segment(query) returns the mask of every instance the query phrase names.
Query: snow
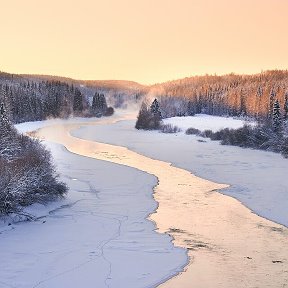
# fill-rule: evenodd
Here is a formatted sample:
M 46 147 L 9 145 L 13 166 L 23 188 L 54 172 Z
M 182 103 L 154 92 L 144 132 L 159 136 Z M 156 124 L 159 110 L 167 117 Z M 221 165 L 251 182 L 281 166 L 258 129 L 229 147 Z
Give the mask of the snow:
M 219 183 L 225 183 L 230 185 L 230 187 L 220 191 L 223 193 L 231 196 L 241 201 L 246 206 L 259 215 L 278 223 L 288 226 L 288 211 L 287 207 L 288 199 L 288 179 L 285 172 L 288 171 L 288 161 L 280 155 L 275 153 L 222 145 L 217 142 L 191 135 L 185 135 L 185 133 L 169 134 L 165 134 L 154 131 L 139 131 L 134 128 L 135 120 L 123 121 L 110 125 L 83 127 L 79 130 L 72 132 L 72 135 L 84 139 L 128 147 L 129 149 L 146 156 L 155 159 L 171 162 L 174 166 L 188 170 L 200 177 L 206 179 Z M 199 125 L 194 128 L 202 129 L 211 128 L 217 123 L 217 130 L 220 126 L 219 122 L 226 123 L 225 127 L 236 127 L 240 125 L 239 121 L 231 118 L 227 118 L 215 120 L 215 117 L 204 115 L 206 116 L 188 117 L 187 121 L 184 117 L 164 120 L 165 122 L 172 123 L 183 128 L 199 122 Z M 201 124 L 202 119 L 206 124 Z M 184 125 L 180 124 L 183 119 Z
M 229 117 L 224 117 L 214 116 L 203 114 L 196 114 L 195 116 L 179 117 L 174 117 L 163 120 L 164 124 L 171 124 L 178 127 L 185 132 L 187 129 L 192 127 L 201 130 L 199 131 L 210 130 L 214 132 L 218 131 L 224 128 L 230 128 L 237 129 L 243 127 L 245 123 L 253 124 L 253 122 L 248 122 L 244 120 L 236 119 Z
M 0 287 L 11 287 L 24 288 L 39 287 L 43 288 L 60 287 L 128 287 L 153 287 L 181 271 L 188 259 L 184 249 L 173 247 L 170 236 L 156 232 L 154 223 L 145 218 L 156 209 L 157 204 L 152 197 L 152 188 L 157 182 L 155 177 L 131 168 L 83 157 L 70 153 L 62 146 L 50 143 L 46 143 L 51 150 L 62 178 L 71 188 L 66 199 L 51 204 L 44 209 L 40 209 L 40 205 L 35 205 L 26 210 L 32 213 L 37 212 L 37 216 L 42 216 L 37 221 L 7 225 L 8 222 L 0 224 L 0 259 L 6 259 L 0 262 Z
M 47 143 L 52 152 L 61 177 L 69 186 L 70 190 L 66 198 L 46 206 L 34 205 L 25 210 L 39 217 L 37 221 L 16 224 L 0 223 L 0 259 L 6 259 L 0 262 L 0 287 L 28 288 L 33 287 L 101 287 L 154 287 L 181 271 L 187 260 L 186 250 L 173 247 L 170 236 L 156 232 L 154 223 L 146 219 L 149 214 L 156 210 L 157 204 L 152 197 L 152 187 L 156 185 L 157 179 L 150 175 L 131 168 L 76 155 L 69 152 L 61 145 Z M 288 180 L 285 174 L 288 168 L 288 161 L 279 155 L 274 153 L 221 145 L 216 142 L 183 133 L 165 134 L 154 131 L 139 131 L 134 129 L 135 119 L 104 125 L 86 126 L 72 132 L 73 135 L 85 139 L 124 146 L 139 153 L 155 159 L 171 162 L 174 166 L 186 169 L 203 178 L 232 185 L 221 192 L 238 199 L 259 215 L 288 226 Z M 191 127 L 201 129 L 237 128 L 240 123 L 234 119 L 197 115 L 196 117 L 178 118 L 164 120 L 185 129 Z M 23 133 L 54 124 L 82 123 L 100 121 L 94 118 L 90 119 L 73 118 L 66 120 L 50 120 L 18 124 L 17 129 Z M 123 112 L 118 112 L 106 122 L 123 119 Z
M 15 127 L 20 133 L 25 133 L 37 130 L 38 129 L 48 126 L 50 126 L 58 124 L 68 124 L 80 122 L 94 122 L 100 119 L 95 117 L 91 118 L 87 118 L 75 117 L 76 118 L 60 119 L 48 119 L 43 121 L 23 122 L 25 123 L 16 124 Z

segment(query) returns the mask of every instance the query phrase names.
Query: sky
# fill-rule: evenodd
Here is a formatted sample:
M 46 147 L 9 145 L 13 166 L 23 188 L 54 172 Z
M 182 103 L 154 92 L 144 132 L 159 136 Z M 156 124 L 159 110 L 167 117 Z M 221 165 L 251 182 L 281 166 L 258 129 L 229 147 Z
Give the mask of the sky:
M 270 69 L 288 69 L 288 43 L 287 30 L 288 0 L 141 0 L 51 0 L 47 1 L 31 0 L 0 0 L 1 7 L 0 28 L 0 70 L 13 73 L 42 74 L 65 76 L 77 79 L 91 79 L 98 80 L 113 79 L 130 80 L 145 84 L 157 83 L 195 75 L 236 73 L 247 74 L 257 73 Z

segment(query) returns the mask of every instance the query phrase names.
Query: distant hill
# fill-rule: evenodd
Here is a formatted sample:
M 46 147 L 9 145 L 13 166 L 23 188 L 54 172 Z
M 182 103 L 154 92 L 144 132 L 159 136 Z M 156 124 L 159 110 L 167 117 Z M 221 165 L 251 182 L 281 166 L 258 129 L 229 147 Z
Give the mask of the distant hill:
M 268 117 L 272 110 L 276 100 L 279 101 L 282 113 L 287 113 L 285 112 L 288 96 L 288 70 L 272 70 L 252 75 L 243 75 L 231 74 L 220 76 L 215 75 L 195 76 L 153 85 L 149 87 L 149 93 L 150 97 L 156 97 L 161 100 L 162 108 L 168 117 L 173 116 L 189 115 L 197 113 L 205 113 L 215 115 L 247 116 L 259 118 Z
M 130 90 L 137 91 L 147 89 L 147 86 L 138 83 L 133 81 L 121 80 L 79 80 L 66 77 L 59 76 L 43 75 L 22 74 L 20 75 L 16 75 L 18 76 L 36 81 L 57 81 L 64 82 L 69 84 L 78 85 L 82 85 L 93 88 L 107 90 Z

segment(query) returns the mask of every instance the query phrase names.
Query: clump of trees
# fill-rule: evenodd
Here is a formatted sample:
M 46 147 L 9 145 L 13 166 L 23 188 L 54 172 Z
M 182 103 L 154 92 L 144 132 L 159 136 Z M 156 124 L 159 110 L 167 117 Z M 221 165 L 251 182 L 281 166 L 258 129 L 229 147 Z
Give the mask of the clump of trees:
M 91 111 L 92 109 L 92 115 L 98 117 L 105 116 L 109 116 L 113 115 L 114 111 L 113 107 L 108 107 L 107 104 L 106 99 L 104 95 L 97 92 L 96 92 L 94 96 L 93 97 Z
M 212 140 L 216 140 L 221 141 L 221 145 L 230 145 L 242 147 L 269 151 L 280 153 L 286 158 L 288 158 L 288 137 L 281 133 L 281 134 L 270 128 L 266 126 L 260 126 L 252 127 L 254 126 L 244 125 L 246 126 L 236 129 L 232 129 L 226 128 L 216 132 L 212 132 L 211 130 L 206 130 L 196 135 L 210 138 Z
M 220 141 L 222 145 L 230 145 L 242 147 L 270 151 L 280 153 L 286 158 L 288 158 L 288 144 L 287 121 L 287 116 L 281 114 L 279 102 L 276 98 L 275 103 L 271 103 L 271 108 L 269 117 L 264 121 L 260 121 L 256 126 L 244 125 L 243 127 L 236 129 L 225 128 L 213 133 L 211 130 L 206 130 L 202 132 L 192 127 L 186 130 L 186 134 L 192 134 L 213 140 Z
M 52 80 L 42 80 L 35 78 L 28 78 L 0 72 L 0 103 L 4 103 L 7 114 L 13 123 L 19 123 L 29 121 L 33 121 L 44 120 L 48 118 L 66 118 L 72 116 L 90 117 L 95 116 L 111 116 L 115 110 L 111 107 L 107 107 L 106 100 L 104 94 L 95 93 L 91 106 L 88 99 L 92 91 L 96 91 L 93 88 L 85 89 L 76 83 L 69 84 L 64 82 Z
M 145 101 L 143 102 L 142 103 L 137 119 L 135 127 L 137 129 L 152 130 L 156 130 L 160 128 L 162 123 L 162 117 L 159 104 L 157 99 L 155 98 L 151 105 L 150 104 L 150 108 Z
M 0 107 L 0 215 L 6 215 L 12 213 L 21 213 L 23 207 L 36 203 L 45 203 L 63 196 L 67 191 L 67 186 L 58 179 L 52 160 L 51 155 L 40 142 L 18 133 L 9 120 L 3 102 Z

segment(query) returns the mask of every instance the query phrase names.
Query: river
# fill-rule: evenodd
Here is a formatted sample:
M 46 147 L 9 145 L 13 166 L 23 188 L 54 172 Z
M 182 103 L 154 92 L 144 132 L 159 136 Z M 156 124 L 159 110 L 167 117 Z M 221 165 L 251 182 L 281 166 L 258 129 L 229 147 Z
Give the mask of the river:
M 198 287 L 228 287 L 288 287 L 288 229 L 283 226 L 257 216 L 235 199 L 216 191 L 227 186 L 226 184 L 217 184 L 195 176 L 186 170 L 171 166 L 169 163 L 149 158 L 123 147 L 85 140 L 70 136 L 72 131 L 84 125 L 98 125 L 102 121 L 95 123 L 86 123 L 58 125 L 43 128 L 37 131 L 37 137 L 64 145 L 69 151 L 76 154 L 131 167 L 156 176 L 159 184 L 154 188 L 154 197 L 158 204 L 158 208 L 150 217 L 156 224 L 159 233 L 169 233 L 174 239 L 174 245 L 186 248 L 189 258 L 189 262 L 184 271 L 177 276 L 164 283 L 159 287 L 179 287 L 183 288 Z M 110 120 L 103 120 L 105 124 Z

